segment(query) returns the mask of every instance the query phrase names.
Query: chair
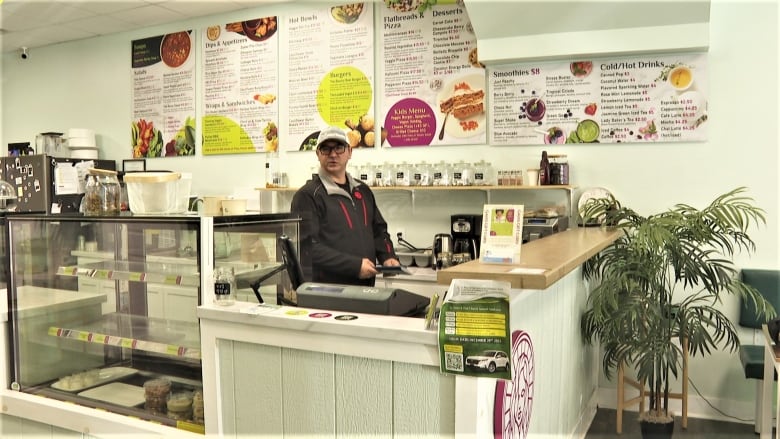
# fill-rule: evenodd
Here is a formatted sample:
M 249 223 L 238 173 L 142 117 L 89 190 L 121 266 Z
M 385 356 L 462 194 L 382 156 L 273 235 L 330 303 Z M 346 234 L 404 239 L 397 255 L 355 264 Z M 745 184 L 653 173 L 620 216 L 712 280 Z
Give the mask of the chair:
M 756 379 L 755 424 L 754 431 L 760 433 L 762 407 L 761 389 L 763 377 L 764 349 L 763 343 L 757 344 L 740 344 L 739 355 L 746 379 Z M 745 269 L 741 271 L 741 281 L 757 289 L 764 298 L 773 306 L 776 311 L 780 313 L 780 270 Z M 748 328 L 760 330 L 767 321 L 757 314 L 754 306 L 748 301 L 742 301 L 740 308 L 739 325 Z M 777 372 L 773 378 L 777 381 Z
M 621 435 L 622 431 L 623 409 L 638 403 L 640 413 L 644 412 L 645 398 L 650 397 L 650 392 L 643 383 L 633 379 L 625 377 L 624 365 L 620 365 L 618 369 L 617 382 L 617 399 L 616 422 L 616 433 Z M 689 371 L 688 366 L 688 340 L 684 339 L 682 344 L 683 364 L 682 377 L 681 381 L 682 387 L 681 392 L 677 393 L 669 393 L 669 399 L 680 399 L 682 404 L 682 418 L 681 422 L 682 428 L 687 429 L 688 411 L 688 375 Z M 629 399 L 625 399 L 625 386 L 627 385 L 639 391 L 639 395 Z

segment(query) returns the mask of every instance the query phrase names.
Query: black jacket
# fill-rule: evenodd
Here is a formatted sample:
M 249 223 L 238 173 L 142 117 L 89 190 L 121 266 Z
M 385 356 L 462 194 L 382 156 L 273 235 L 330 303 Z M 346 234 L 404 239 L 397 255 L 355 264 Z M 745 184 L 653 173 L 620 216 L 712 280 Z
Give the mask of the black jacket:
M 316 175 L 295 193 L 290 210 L 302 217 L 301 238 L 301 255 L 307 280 L 318 282 L 364 285 L 373 285 L 376 279 L 358 279 L 363 257 L 380 264 L 390 258 L 396 258 L 391 239 L 387 231 L 387 225 L 376 205 L 374 195 L 368 186 L 346 174 L 350 189 L 350 194 L 336 184 L 325 174 Z M 309 276 L 306 265 L 307 261 L 311 263 L 311 275 Z

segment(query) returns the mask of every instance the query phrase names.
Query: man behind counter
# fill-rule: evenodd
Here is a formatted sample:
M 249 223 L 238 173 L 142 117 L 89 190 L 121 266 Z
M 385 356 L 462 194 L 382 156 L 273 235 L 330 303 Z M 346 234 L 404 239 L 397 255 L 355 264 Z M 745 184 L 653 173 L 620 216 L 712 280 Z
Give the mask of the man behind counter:
M 303 260 L 310 260 L 312 267 L 311 280 L 317 282 L 362 285 L 373 285 L 378 272 L 375 266 L 376 261 L 385 266 L 400 266 L 387 230 L 387 225 L 376 205 L 374 194 L 367 185 L 348 174 L 346 168 L 352 154 L 344 131 L 337 127 L 329 127 L 321 131 L 317 143 L 316 154 L 320 164 L 319 172 L 294 194 L 290 210 L 303 218 L 301 234 L 301 255 Z

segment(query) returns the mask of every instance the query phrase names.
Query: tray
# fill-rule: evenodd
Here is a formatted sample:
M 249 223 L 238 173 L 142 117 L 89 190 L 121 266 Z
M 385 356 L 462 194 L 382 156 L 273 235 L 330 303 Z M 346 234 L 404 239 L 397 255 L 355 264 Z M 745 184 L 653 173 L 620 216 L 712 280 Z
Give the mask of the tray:
M 51 384 L 51 387 L 58 390 L 72 392 L 78 392 L 136 374 L 138 372 L 136 369 L 125 367 L 110 367 L 102 369 L 96 369 L 89 371 L 71 375 L 63 378 Z
M 144 388 L 140 386 L 136 386 L 128 384 L 114 382 L 78 393 L 79 396 L 111 403 L 118 405 L 129 407 L 137 406 L 145 402 Z

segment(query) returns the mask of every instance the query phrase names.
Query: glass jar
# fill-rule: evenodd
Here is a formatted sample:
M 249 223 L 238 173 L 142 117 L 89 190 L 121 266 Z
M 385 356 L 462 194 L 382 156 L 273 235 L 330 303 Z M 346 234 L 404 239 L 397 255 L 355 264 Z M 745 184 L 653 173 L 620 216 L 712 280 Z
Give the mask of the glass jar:
M 558 154 L 560 155 L 550 155 L 549 158 L 550 163 L 549 166 L 550 171 L 549 180 L 549 184 L 554 185 L 569 185 L 569 167 L 566 155 Z
M 374 186 L 383 186 L 384 180 L 384 169 L 382 165 L 378 165 L 373 169 L 374 175 L 373 187 Z
M 411 168 L 408 163 L 404 161 L 400 165 L 396 166 L 395 171 L 395 186 L 412 186 L 412 172 Z
M 373 167 L 369 161 L 358 168 L 358 179 L 364 183 L 369 186 L 374 186 L 374 171 Z
M 474 169 L 472 165 L 461 160 L 453 167 L 453 173 L 452 184 L 458 186 L 470 186 L 474 185 Z
M 390 187 L 395 186 L 396 178 L 395 172 L 396 170 L 396 166 L 388 162 L 384 162 L 382 166 L 382 181 L 381 186 Z
M 431 166 L 425 161 L 423 161 L 415 167 L 415 171 L 414 178 L 418 186 L 430 186 L 433 184 L 433 180 Z
M 278 151 L 271 151 L 266 153 L 265 175 L 266 183 L 266 188 L 282 188 L 286 187 L 283 180 L 283 176 L 281 171 L 279 153 Z
M 486 164 L 484 160 L 481 160 L 473 165 L 474 173 L 474 185 L 479 186 L 485 186 L 490 184 L 486 181 L 487 179 Z
M 84 215 L 119 215 L 121 208 L 121 187 L 115 171 L 91 168 L 88 172 L 87 182 L 85 186 L 84 205 Z
M 223 266 L 214 268 L 214 284 L 215 304 L 228 306 L 233 304 L 235 300 L 236 281 L 233 267 Z
M 434 168 L 434 175 L 433 186 L 449 186 L 453 185 L 453 176 L 452 165 L 448 164 L 441 160 Z

